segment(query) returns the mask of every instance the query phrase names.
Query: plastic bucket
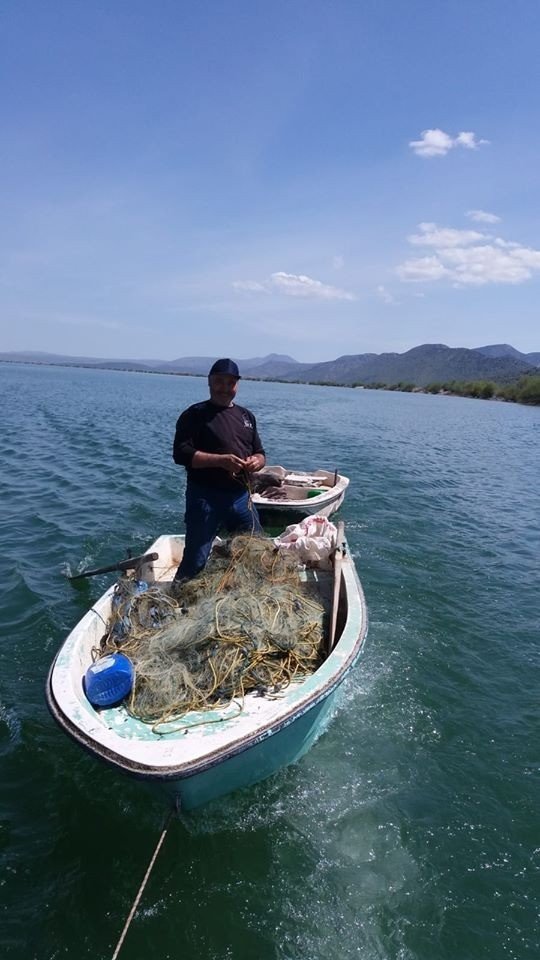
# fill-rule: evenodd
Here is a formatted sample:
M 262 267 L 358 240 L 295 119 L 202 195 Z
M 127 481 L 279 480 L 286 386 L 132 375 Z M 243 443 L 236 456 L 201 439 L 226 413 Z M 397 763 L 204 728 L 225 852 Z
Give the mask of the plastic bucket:
M 119 703 L 129 694 L 132 688 L 135 674 L 134 666 L 127 656 L 121 653 L 113 653 L 100 659 L 90 666 L 85 675 L 83 682 L 83 687 L 87 698 L 94 707 L 108 707 Z

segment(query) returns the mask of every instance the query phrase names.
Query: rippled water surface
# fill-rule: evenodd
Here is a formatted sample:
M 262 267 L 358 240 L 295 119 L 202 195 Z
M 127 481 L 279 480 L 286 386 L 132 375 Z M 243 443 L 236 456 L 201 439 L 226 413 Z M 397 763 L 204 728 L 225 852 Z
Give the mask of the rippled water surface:
M 336 467 L 352 479 L 342 514 L 367 599 L 371 626 L 363 658 L 347 682 L 330 728 L 303 760 L 271 779 L 173 823 L 120 956 L 126 960 L 196 957 L 200 960 L 511 960 L 540 956 L 537 916 L 539 835 L 538 722 L 539 410 L 497 402 L 344 389 L 242 382 L 239 400 L 255 411 L 270 461 L 298 468 Z M 60 574 L 64 565 L 104 565 L 124 556 L 127 546 L 140 553 L 158 534 L 182 529 L 183 471 L 171 462 L 172 433 L 180 409 L 206 396 L 204 379 L 0 364 L 1 476 L 0 851 L 0 955 L 40 960 L 110 957 L 161 830 L 165 809 L 158 797 L 85 756 L 55 725 L 44 704 L 44 684 L 51 660 L 68 631 L 111 581 L 105 576 L 73 586 Z

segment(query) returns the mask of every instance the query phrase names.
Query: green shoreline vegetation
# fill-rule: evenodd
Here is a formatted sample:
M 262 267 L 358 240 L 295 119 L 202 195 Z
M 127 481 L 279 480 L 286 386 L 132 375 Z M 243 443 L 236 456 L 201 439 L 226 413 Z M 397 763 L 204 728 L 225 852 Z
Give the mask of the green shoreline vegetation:
M 401 382 L 394 384 L 389 384 L 381 382 L 367 383 L 360 381 L 345 384 L 336 382 L 320 381 L 304 381 L 296 380 L 281 381 L 277 378 L 266 378 L 272 382 L 282 382 L 323 386 L 336 386 L 360 389 L 381 390 L 404 392 L 425 393 L 448 396 L 459 396 L 480 399 L 489 399 L 533 405 L 540 405 L 540 375 L 538 376 L 523 376 L 516 382 L 508 384 L 499 384 L 495 382 L 483 380 L 475 381 L 461 381 L 435 382 L 422 386 L 418 386 L 413 383 Z M 252 376 L 245 379 L 257 379 Z
M 278 377 L 260 378 L 246 375 L 245 380 L 260 382 L 275 382 L 322 386 L 421 393 L 448 396 L 458 396 L 477 399 L 494 400 L 532 405 L 540 405 L 540 375 L 524 375 L 514 382 L 502 384 L 489 380 L 434 382 L 423 386 L 401 381 L 395 384 L 389 384 L 381 382 L 367 383 L 360 381 L 348 383 L 302 380 L 283 380 Z M 182 376 L 205 377 L 203 373 L 154 370 L 135 366 L 131 367 L 80 363 L 64 363 L 30 360 L 8 360 L 2 359 L 1 363 L 27 364 L 41 366 L 73 367 L 87 369 L 115 370 L 119 372 L 135 372 L 171 376 Z
M 475 398 L 480 399 L 491 399 L 533 405 L 540 405 L 540 376 L 523 376 L 517 382 L 509 384 L 499 384 L 488 380 L 469 381 L 433 382 L 421 388 L 409 383 L 399 383 L 394 385 L 376 384 L 356 384 L 353 386 L 363 386 L 370 389 L 382 389 L 405 392 L 418 392 Z

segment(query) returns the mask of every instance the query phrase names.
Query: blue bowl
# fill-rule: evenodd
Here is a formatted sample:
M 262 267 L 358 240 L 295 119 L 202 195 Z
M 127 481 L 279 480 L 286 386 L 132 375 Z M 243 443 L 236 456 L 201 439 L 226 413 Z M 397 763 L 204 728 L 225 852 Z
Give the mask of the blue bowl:
M 119 703 L 130 693 L 134 682 L 135 672 L 133 664 L 125 654 L 119 653 L 113 653 L 98 660 L 87 670 L 83 682 L 83 687 L 87 698 L 92 705 L 98 707 L 108 707 Z

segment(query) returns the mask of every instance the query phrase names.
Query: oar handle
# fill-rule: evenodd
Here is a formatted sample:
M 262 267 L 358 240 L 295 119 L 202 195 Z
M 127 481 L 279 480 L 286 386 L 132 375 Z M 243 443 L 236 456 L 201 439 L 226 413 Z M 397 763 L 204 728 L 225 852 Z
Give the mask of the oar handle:
M 67 577 L 70 580 L 76 580 L 101 574 L 117 571 L 124 572 L 138 567 L 143 564 L 151 562 L 158 559 L 158 553 L 152 553 L 119 561 L 112 565 L 100 568 L 85 571 L 76 575 Z
M 341 581 L 341 574 L 344 551 L 344 521 L 339 521 L 337 527 L 337 533 L 336 548 L 334 554 L 334 569 L 333 590 L 328 647 L 328 654 L 332 652 L 335 642 L 335 638 L 337 623 L 337 619 Z

